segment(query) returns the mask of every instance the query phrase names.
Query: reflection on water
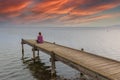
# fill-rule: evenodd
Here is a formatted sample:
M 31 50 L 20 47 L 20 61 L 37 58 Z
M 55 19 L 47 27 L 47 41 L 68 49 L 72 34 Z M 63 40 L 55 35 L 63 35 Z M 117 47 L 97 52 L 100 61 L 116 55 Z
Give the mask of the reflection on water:
M 27 56 L 26 58 L 23 59 L 23 63 L 28 67 L 25 68 L 28 68 L 34 77 L 38 80 L 83 80 L 79 78 L 81 77 L 77 77 L 73 79 L 74 78 L 68 79 L 67 79 L 62 76 L 58 76 L 60 75 L 55 74 L 55 76 L 51 76 L 51 66 L 46 66 L 45 63 L 42 62 L 39 57 L 36 57 L 35 63 L 34 60 L 30 59 L 29 60 Z M 79 73 L 78 75 L 80 75 Z M 56 73 L 57 73 L 57 72 L 56 71 Z
M 40 59 L 38 58 L 37 57 L 37 61 L 34 62 L 32 59 L 27 59 L 27 58 L 23 60 L 23 63 L 27 65 L 27 67 L 31 72 L 33 76 L 39 80 L 50 80 L 51 78 L 51 73 L 50 66 L 45 66 L 45 63 L 42 63 Z

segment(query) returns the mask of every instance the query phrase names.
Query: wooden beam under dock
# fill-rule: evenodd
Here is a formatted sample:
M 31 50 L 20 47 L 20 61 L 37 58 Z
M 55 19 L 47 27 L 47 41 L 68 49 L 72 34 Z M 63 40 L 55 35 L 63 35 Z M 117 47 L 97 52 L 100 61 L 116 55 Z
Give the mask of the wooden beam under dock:
M 117 61 L 103 57 L 95 55 L 92 54 L 84 51 L 78 50 L 71 48 L 56 44 L 48 42 L 45 41 L 44 43 L 40 44 L 38 43 L 34 40 L 28 40 L 22 39 L 22 42 L 21 43 L 27 44 L 34 48 L 34 47 L 48 54 L 48 55 L 52 55 L 53 57 L 52 59 L 53 68 L 55 68 L 55 65 L 53 60 L 57 60 L 62 62 L 78 70 L 83 73 L 88 75 L 92 77 L 96 80 L 120 80 L 120 62 L 118 61 Z M 22 51 L 23 49 L 24 51 L 23 47 L 24 48 L 22 44 Z M 54 52 L 54 56 L 53 56 L 53 52 Z M 51 71 L 55 72 L 54 70 Z

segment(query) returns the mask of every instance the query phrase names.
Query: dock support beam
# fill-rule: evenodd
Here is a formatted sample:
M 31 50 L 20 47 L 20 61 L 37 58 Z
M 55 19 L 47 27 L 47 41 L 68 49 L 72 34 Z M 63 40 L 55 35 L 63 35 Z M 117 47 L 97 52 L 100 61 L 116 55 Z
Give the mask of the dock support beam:
M 55 73 L 56 75 L 55 66 L 55 55 L 53 51 L 51 54 L 51 64 L 52 68 L 51 72 L 51 76 L 53 79 L 54 80 L 55 80 L 55 75 L 56 77 Z
M 35 61 L 40 59 L 39 56 L 39 48 L 38 50 L 35 46 L 32 48 L 33 54 L 33 59 L 34 63 Z M 36 54 L 36 50 L 37 52 L 37 57 Z
M 21 42 L 22 48 L 22 59 L 24 59 L 24 43 L 22 38 Z
M 35 63 L 35 47 L 32 48 L 33 54 L 33 60 Z
M 39 49 L 37 49 L 37 53 L 38 51 L 37 55 L 39 58 Z
M 37 49 L 37 60 L 39 61 L 40 60 L 39 53 L 39 49 Z

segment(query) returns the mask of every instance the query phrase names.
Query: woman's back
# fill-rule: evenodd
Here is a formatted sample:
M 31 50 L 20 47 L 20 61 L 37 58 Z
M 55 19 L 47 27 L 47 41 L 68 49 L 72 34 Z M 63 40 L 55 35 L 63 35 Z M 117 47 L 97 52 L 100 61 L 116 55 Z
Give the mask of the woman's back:
M 39 35 L 37 39 L 38 44 L 39 43 L 43 43 L 43 36 L 41 35 Z

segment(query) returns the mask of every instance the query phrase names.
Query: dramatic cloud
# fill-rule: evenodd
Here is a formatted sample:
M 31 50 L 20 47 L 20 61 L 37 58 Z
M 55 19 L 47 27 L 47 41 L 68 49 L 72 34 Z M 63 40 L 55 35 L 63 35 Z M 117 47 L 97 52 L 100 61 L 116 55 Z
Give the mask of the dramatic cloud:
M 21 15 L 22 15 L 22 12 L 23 14 L 25 10 L 31 2 L 30 0 L 0 0 L 0 19 L 3 21 L 8 21 L 14 18 L 16 18 Z
M 11 13 L 18 12 L 26 8 L 30 2 L 29 0 L 14 0 L 16 1 L 12 0 L 6 0 L 8 1 L 4 0 L 1 0 L 0 3 L 0 14 L 4 14 Z
M 28 23 L 28 24 L 35 23 L 51 23 L 68 24 L 73 23 L 77 24 L 86 22 L 90 22 L 104 19 L 113 18 L 117 16 L 113 14 L 116 14 L 120 12 L 114 12 L 114 8 L 115 9 L 117 10 L 120 6 L 120 0 L 0 0 L 0 23 L 4 22 L 8 22 L 25 23 L 23 24 Z
M 109 14 L 104 14 L 91 16 L 84 17 L 78 18 L 78 16 L 74 17 L 76 16 L 68 16 L 70 15 L 59 18 L 59 22 L 63 22 L 65 24 L 69 24 L 73 25 L 71 24 L 85 23 L 93 22 L 101 20 L 103 20 L 107 19 L 120 17 L 120 14 L 118 13 L 113 13 Z

